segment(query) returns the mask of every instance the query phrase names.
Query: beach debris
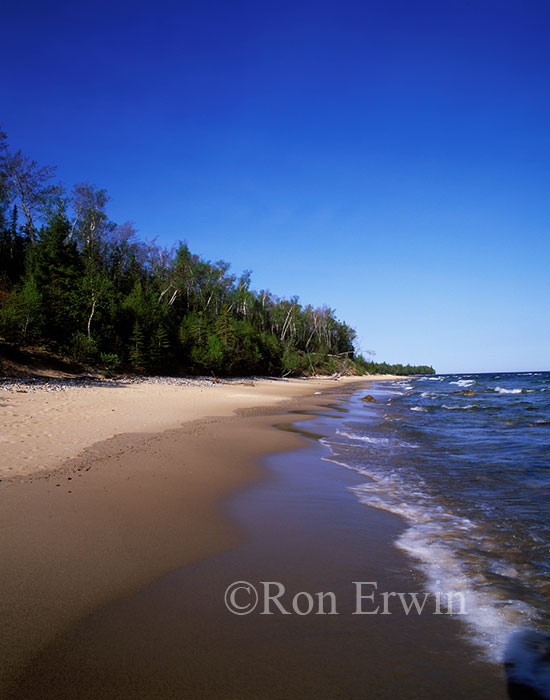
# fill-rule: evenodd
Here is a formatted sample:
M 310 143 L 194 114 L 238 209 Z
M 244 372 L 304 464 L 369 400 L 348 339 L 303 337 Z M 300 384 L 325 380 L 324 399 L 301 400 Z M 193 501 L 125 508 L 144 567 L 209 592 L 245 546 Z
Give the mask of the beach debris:
M 371 395 L 367 395 L 363 397 L 362 396 L 361 401 L 369 402 L 371 403 L 376 401 L 374 397 Z

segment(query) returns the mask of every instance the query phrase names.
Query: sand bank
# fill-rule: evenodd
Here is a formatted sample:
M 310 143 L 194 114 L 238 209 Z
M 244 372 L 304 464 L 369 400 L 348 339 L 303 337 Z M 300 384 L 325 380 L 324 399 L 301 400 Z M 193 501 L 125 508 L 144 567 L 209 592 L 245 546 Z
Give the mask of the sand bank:
M 251 385 L 215 385 L 211 387 L 180 387 L 161 384 L 73 389 L 62 392 L 4 393 L 1 397 L 3 421 L 2 482 L 0 486 L 0 575 L 2 634 L 0 638 L 0 694 L 7 689 L 30 659 L 76 621 L 108 602 L 137 591 L 167 572 L 232 546 L 239 540 L 239 532 L 220 506 L 223 497 L 261 474 L 255 460 L 259 455 L 296 448 L 303 443 L 298 436 L 271 429 L 282 404 L 312 406 L 326 402 L 326 395 L 359 378 L 336 381 L 324 379 L 282 381 L 266 379 Z

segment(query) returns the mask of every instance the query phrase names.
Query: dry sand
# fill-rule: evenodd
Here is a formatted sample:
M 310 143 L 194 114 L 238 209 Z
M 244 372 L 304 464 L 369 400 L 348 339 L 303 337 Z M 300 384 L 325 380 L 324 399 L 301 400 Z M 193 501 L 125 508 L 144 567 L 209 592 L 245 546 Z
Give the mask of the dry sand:
M 234 545 L 240 536 L 220 506 L 223 497 L 261 474 L 254 460 L 259 455 L 299 447 L 300 437 L 270 428 L 290 400 L 309 406 L 326 402 L 326 394 L 360 378 L 338 380 L 260 380 L 253 385 L 177 386 L 158 384 L 142 384 L 119 387 L 75 388 L 61 392 L 2 393 L 0 400 L 3 419 L 0 496 L 0 618 L 3 624 L 0 639 L 0 696 L 6 695 L 15 678 L 35 655 L 77 620 L 110 601 L 139 590 L 167 572 Z
M 365 381 L 363 377 L 344 377 L 337 381 L 326 378 L 285 380 L 267 379 L 232 384 L 215 384 L 211 386 L 158 384 L 121 384 L 114 382 L 110 385 L 95 387 L 75 387 L 60 391 L 0 392 L 1 425 L 0 430 L 0 479 L 30 475 L 57 467 L 62 461 L 76 456 L 83 450 L 98 442 L 123 433 L 155 432 L 179 427 L 182 423 L 210 416 L 231 416 L 239 409 L 275 405 L 282 400 L 306 395 L 350 382 Z M 370 379 L 392 378 L 381 375 Z

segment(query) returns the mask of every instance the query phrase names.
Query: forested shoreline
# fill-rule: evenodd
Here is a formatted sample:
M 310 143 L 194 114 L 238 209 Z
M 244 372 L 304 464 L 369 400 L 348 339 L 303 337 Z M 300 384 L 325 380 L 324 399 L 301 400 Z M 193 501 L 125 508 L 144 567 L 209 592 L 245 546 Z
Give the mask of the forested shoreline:
M 369 362 L 354 352 L 355 330 L 335 317 L 333 309 L 300 304 L 297 297 L 281 298 L 266 290 L 252 290 L 249 271 L 236 276 L 225 261 L 210 262 L 191 252 L 184 242 L 170 250 L 140 239 L 131 220 L 117 225 L 107 217 L 108 193 L 88 183 L 77 184 L 68 193 L 55 180 L 55 168 L 40 166 L 20 151 L 11 151 L 5 134 L 0 131 L 0 337 L 20 347 L 41 346 L 108 373 L 127 371 L 145 374 L 267 375 L 280 376 L 335 372 L 417 374 L 433 373 L 431 366 L 416 367 Z

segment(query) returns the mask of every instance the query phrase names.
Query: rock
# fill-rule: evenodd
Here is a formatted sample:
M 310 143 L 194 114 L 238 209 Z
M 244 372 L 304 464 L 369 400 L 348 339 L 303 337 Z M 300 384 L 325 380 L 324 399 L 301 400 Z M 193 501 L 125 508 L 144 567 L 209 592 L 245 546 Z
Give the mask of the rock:
M 361 400 L 367 402 L 374 402 L 376 401 L 373 396 L 369 395 L 367 395 L 363 397 L 362 396 Z
M 471 389 L 464 389 L 466 390 L 461 390 L 459 393 L 464 396 L 475 396 L 475 391 Z

